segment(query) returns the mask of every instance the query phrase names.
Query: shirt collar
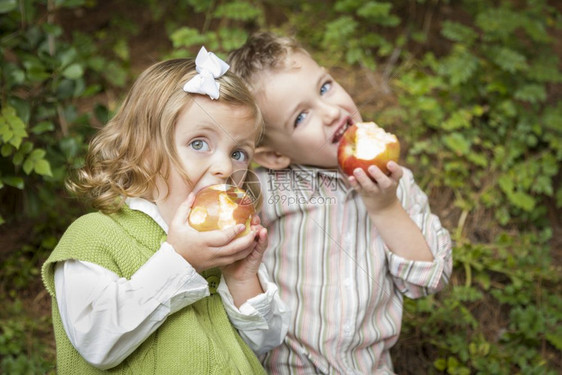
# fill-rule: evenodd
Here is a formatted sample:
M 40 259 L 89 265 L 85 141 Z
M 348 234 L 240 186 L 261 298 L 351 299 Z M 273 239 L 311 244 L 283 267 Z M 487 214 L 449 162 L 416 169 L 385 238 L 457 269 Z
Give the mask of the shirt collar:
M 159 212 L 158 207 L 153 203 L 143 198 L 137 197 L 129 197 L 124 201 L 129 207 L 130 209 L 140 211 L 151 217 L 165 232 L 167 235 L 168 231 L 168 225 L 163 218 Z

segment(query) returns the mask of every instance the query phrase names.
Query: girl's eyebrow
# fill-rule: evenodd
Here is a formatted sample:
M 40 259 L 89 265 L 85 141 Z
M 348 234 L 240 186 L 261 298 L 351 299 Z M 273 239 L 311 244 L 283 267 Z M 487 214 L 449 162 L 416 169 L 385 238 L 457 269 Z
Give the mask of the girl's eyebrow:
M 213 124 L 200 123 L 188 128 L 187 128 L 182 131 L 182 135 L 183 134 L 191 135 L 197 133 L 216 132 L 219 130 L 217 126 Z
M 255 143 L 253 139 L 245 138 L 244 139 L 238 140 L 236 140 L 236 145 L 239 147 L 249 147 L 253 149 L 255 148 Z

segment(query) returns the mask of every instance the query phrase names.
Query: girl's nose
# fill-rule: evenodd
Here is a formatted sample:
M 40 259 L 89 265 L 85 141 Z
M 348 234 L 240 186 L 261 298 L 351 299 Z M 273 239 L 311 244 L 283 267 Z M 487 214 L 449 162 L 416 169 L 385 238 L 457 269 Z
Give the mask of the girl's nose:
M 233 165 L 232 160 L 229 155 L 225 155 L 221 154 L 222 155 L 217 155 L 212 159 L 211 164 L 210 170 L 213 176 L 220 178 L 225 180 L 230 177 L 233 172 Z

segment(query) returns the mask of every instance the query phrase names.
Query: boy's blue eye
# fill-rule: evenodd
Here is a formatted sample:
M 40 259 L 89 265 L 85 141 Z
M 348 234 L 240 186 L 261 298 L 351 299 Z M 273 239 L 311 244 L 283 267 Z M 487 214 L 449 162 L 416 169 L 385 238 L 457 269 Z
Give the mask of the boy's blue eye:
M 190 143 L 190 147 L 197 151 L 207 151 L 210 149 L 208 143 L 202 140 L 194 140 L 194 141 Z
M 332 86 L 331 82 L 327 82 L 323 84 L 320 90 L 320 94 L 323 95 L 330 90 L 331 86 Z
M 244 162 L 248 160 L 248 155 L 243 151 L 234 151 L 231 156 L 234 160 L 238 161 L 242 161 Z
M 305 112 L 301 112 L 296 118 L 294 124 L 295 129 L 306 117 L 306 113 Z

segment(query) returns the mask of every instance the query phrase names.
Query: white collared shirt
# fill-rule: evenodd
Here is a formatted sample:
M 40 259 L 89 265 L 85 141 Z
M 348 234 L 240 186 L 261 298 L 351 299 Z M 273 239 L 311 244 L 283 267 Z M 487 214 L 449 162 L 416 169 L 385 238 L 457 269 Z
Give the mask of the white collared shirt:
M 103 267 L 86 261 L 72 260 L 57 263 L 54 277 L 58 308 L 64 328 L 72 344 L 86 361 L 101 369 L 107 369 L 118 365 L 164 322 L 168 316 L 210 294 L 208 283 L 187 261 L 176 252 L 170 244 L 164 242 L 161 247 L 130 279 L 123 278 Z M 234 304 L 225 281 L 221 278 L 217 291 L 220 295 L 230 320 L 245 341 L 256 354 L 261 354 L 280 344 L 287 332 L 289 313 L 278 295 L 277 286 L 271 282 L 263 263 L 258 274 L 264 293 L 251 298 L 238 308 Z M 168 227 L 152 202 L 139 198 L 129 198 L 126 202 L 131 209 L 143 212 L 155 220 L 167 234 Z

